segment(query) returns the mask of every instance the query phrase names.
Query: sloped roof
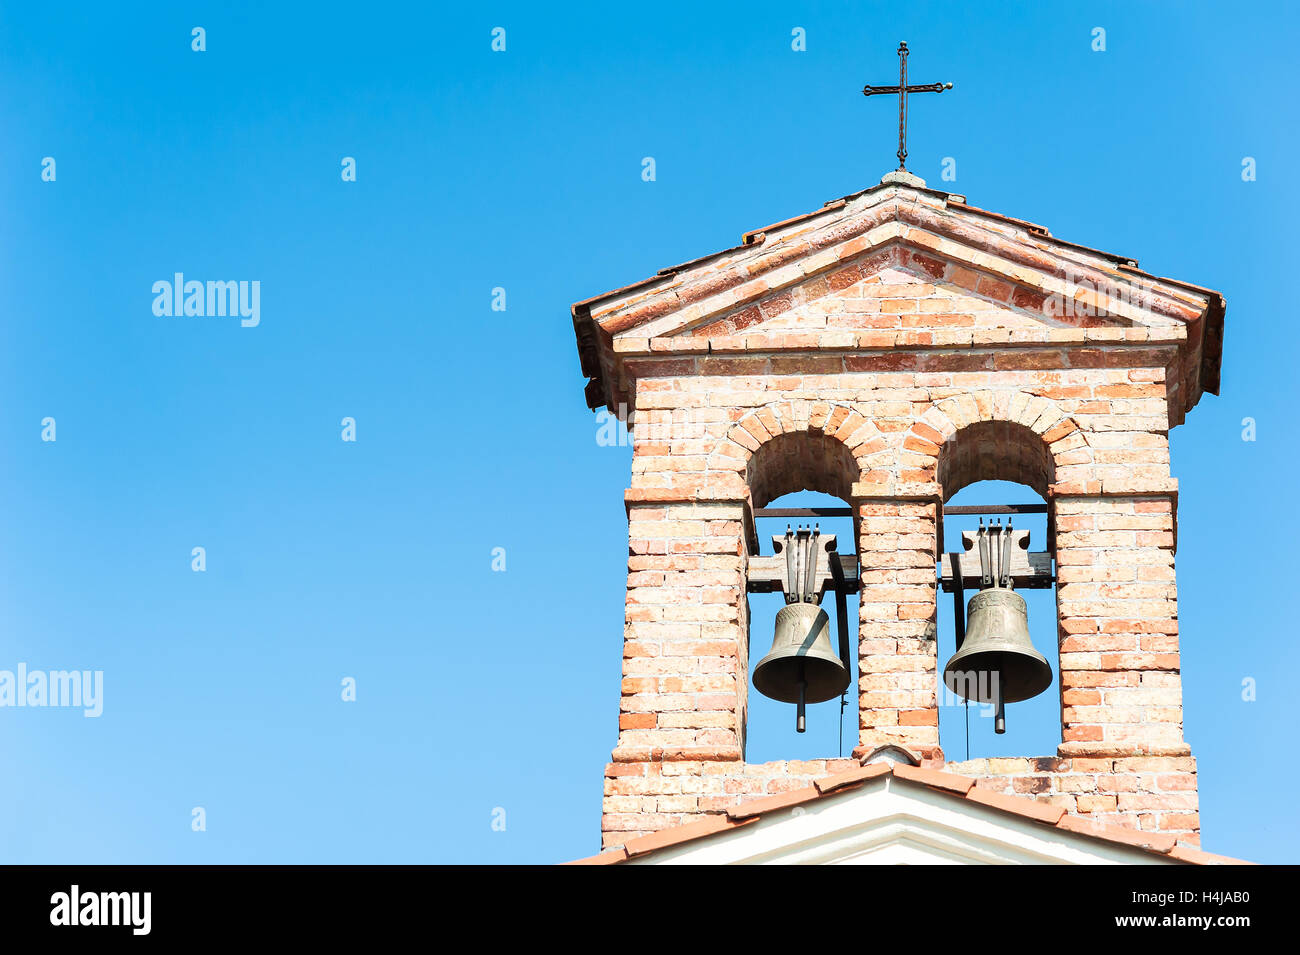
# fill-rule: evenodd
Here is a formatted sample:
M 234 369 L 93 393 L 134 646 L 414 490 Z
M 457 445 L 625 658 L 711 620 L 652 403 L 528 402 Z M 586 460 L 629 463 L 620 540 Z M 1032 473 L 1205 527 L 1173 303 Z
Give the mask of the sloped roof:
M 636 283 L 573 304 L 572 312 L 589 407 L 616 406 L 627 399 L 622 380 L 625 358 L 762 351 L 773 343 L 758 336 L 700 334 L 712 318 L 886 247 L 901 245 L 960 262 L 1014 285 L 1019 296 L 1010 305 L 1034 310 L 1049 296 L 1064 294 L 1130 324 L 1140 315 L 1150 316 L 1153 326 L 1176 329 L 1186 352 L 1184 414 L 1204 391 L 1218 394 L 1225 302 L 1217 291 L 1144 272 L 1130 256 L 1104 252 L 1053 237 L 1045 227 L 971 206 L 963 196 L 926 188 L 920 179 L 896 172 L 869 189 L 830 201 L 818 210 L 745 233 L 740 245 L 670 267 Z M 910 347 L 907 338 L 882 345 L 879 335 L 837 339 L 831 347 L 846 350 Z M 1107 341 L 1145 342 L 1147 330 L 1138 328 Z M 1099 296 L 1078 289 L 1075 283 L 1121 291 L 1123 296 Z M 958 338 L 924 345 L 936 349 L 971 347 Z
M 619 864 L 686 843 L 737 830 L 771 814 L 855 791 L 886 777 L 975 804 L 1043 826 L 1112 844 L 1141 850 L 1174 862 L 1202 865 L 1250 864 L 1241 860 L 1213 854 L 1180 844 L 1175 834 L 1141 831 L 1111 824 L 1098 823 L 1027 796 L 1010 795 L 979 788 L 973 778 L 952 773 L 882 760 L 855 769 L 816 780 L 812 786 L 747 801 L 724 813 L 629 840 L 625 846 L 566 864 Z

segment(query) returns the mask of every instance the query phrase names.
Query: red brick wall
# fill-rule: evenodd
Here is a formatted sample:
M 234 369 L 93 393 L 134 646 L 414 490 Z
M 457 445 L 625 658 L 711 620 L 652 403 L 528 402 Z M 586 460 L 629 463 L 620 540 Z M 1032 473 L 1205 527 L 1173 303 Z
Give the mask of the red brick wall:
M 903 352 L 863 356 L 805 352 L 627 361 L 636 410 L 633 472 L 628 498 L 629 554 L 623 685 L 618 741 L 606 774 L 603 826 L 605 846 L 728 807 L 751 795 L 799 787 L 851 764 L 835 759 L 748 765 L 744 761 L 749 631 L 745 582 L 752 508 L 802 488 L 843 496 L 855 509 L 863 580 L 859 606 L 859 752 L 889 741 L 938 756 L 935 563 L 940 502 L 973 480 L 1004 479 L 1030 484 L 1049 500 L 1057 550 L 1063 741 L 1055 757 L 949 763 L 946 769 L 979 777 L 979 785 L 1061 803 L 1070 811 L 1140 828 L 1197 835 L 1195 767 L 1182 737 L 1176 593 L 1173 574 L 1176 486 L 1169 473 L 1166 367 L 1176 364 L 1175 347 L 1132 348 L 1127 329 L 1097 329 L 1099 344 L 1017 349 L 1018 328 L 1041 339 L 1042 325 L 1005 305 L 1015 291 L 953 281 L 953 265 L 894 249 L 884 261 L 821 290 L 757 309 L 769 342 L 781 327 L 886 327 L 922 337 L 964 328 L 971 346 L 963 354 Z M 802 331 L 791 330 L 786 348 L 807 347 Z

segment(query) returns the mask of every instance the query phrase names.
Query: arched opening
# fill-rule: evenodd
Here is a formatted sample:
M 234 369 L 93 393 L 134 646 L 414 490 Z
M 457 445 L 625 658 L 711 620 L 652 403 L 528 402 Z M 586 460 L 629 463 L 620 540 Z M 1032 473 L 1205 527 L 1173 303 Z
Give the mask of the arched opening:
M 857 553 L 856 521 L 849 513 L 848 497 L 860 470 L 850 450 L 840 441 L 816 430 L 781 433 L 762 444 L 750 459 L 745 474 L 755 510 L 808 510 L 844 512 L 832 515 L 754 518 L 760 556 L 773 555 L 773 537 L 782 537 L 788 527 L 817 525 L 822 539 L 834 534 L 838 551 L 848 556 Z M 745 724 L 747 762 L 755 763 L 795 759 L 823 759 L 851 753 L 858 740 L 857 685 L 858 601 L 856 591 L 846 596 L 844 609 L 850 644 L 850 681 L 842 700 L 838 698 L 807 707 L 806 733 L 796 732 L 794 706 L 768 698 L 754 688 L 753 669 L 771 649 L 777 613 L 786 605 L 783 593 L 779 591 L 748 594 L 748 702 Z M 830 641 L 838 652 L 836 595 L 828 592 L 820 603 L 830 619 Z
M 801 431 L 780 434 L 765 442 L 751 457 L 746 470 L 746 481 L 750 489 L 753 507 L 762 508 L 782 496 L 803 491 L 819 492 L 840 499 L 839 506 L 845 506 L 852 486 L 859 473 L 858 465 L 848 447 L 838 440 L 824 433 Z M 788 506 L 815 506 L 789 504 Z
M 963 532 L 976 531 L 980 522 L 1008 524 L 1018 531 L 1029 531 L 1029 552 L 1053 552 L 1045 495 L 1054 479 L 1054 460 L 1042 437 L 1024 425 L 1002 421 L 980 421 L 960 430 L 941 447 L 936 475 L 946 497 L 942 537 L 944 553 L 964 553 L 963 561 L 978 568 L 979 554 L 963 549 Z M 951 589 L 939 594 L 937 656 L 940 741 L 948 761 L 1054 753 L 1061 739 L 1061 699 L 1059 685 L 1059 631 L 1055 584 L 1048 579 L 1043 587 L 1015 587 L 1026 603 L 1029 633 L 1034 648 L 1046 658 L 1053 672 L 1050 686 L 1038 695 L 1006 707 L 1006 733 L 994 732 L 994 705 L 962 700 L 942 683 L 944 666 L 957 650 L 956 626 L 959 613 L 965 621 L 967 604 L 980 588 L 965 587 L 959 611 Z M 1034 511 L 1009 514 L 996 512 L 1004 505 L 1031 505 Z M 1054 562 L 1046 565 L 1054 574 Z
M 1046 658 L 1052 669 L 1052 684 L 1037 696 L 1006 707 L 1006 733 L 995 734 L 992 705 L 964 701 L 942 684 L 943 667 L 956 651 L 956 621 L 958 612 L 952 592 L 939 593 L 937 656 L 940 742 L 948 761 L 1035 753 L 1053 754 L 1062 738 L 1059 681 L 1059 647 L 1055 585 L 1040 589 L 1016 588 L 1026 603 L 1029 632 L 1034 648 Z M 991 507 L 1008 504 L 1042 504 L 1043 500 L 1024 484 L 996 480 L 971 483 L 948 502 L 951 507 Z M 985 523 L 1011 521 L 1014 529 L 1030 531 L 1030 551 L 1041 551 L 1047 548 L 1047 514 L 1041 513 L 1005 515 L 996 513 L 984 516 Z M 981 517 L 977 514 L 944 514 L 944 550 L 949 553 L 962 551 L 962 532 L 975 530 Z M 967 588 L 962 597 L 962 616 L 977 589 Z M 966 550 L 964 559 L 978 567 L 978 554 Z
M 1028 485 L 1041 498 L 1045 499 L 1048 489 L 1054 478 L 1054 463 L 1047 446 L 1040 436 L 1024 425 L 1006 421 L 979 421 L 960 430 L 941 447 L 936 479 L 942 487 L 946 502 L 970 484 L 992 480 Z

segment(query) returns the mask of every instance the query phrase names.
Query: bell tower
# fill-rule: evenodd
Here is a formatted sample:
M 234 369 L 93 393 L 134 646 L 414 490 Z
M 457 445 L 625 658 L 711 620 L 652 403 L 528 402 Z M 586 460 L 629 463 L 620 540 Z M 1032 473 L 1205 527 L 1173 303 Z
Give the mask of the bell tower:
M 1071 814 L 1188 840 L 1199 835 L 1195 762 L 1183 735 L 1175 556 L 1178 482 L 1171 476 L 1168 436 L 1205 392 L 1217 394 L 1225 301 L 1214 291 L 1145 273 L 1135 261 L 1057 239 L 1041 226 L 980 209 L 901 170 L 869 189 L 744 236 L 741 244 L 572 307 L 589 407 L 634 413 L 632 478 L 625 495 L 630 540 L 618 734 L 606 772 L 602 832 L 606 848 L 854 768 L 884 745 L 904 748 L 923 766 L 972 777 L 976 787 L 1053 803 Z M 950 763 L 939 744 L 938 693 L 953 672 L 1025 692 L 1042 690 L 1045 660 L 1026 639 L 1009 647 L 996 643 L 1013 630 L 1019 589 L 1055 587 L 1062 739 L 1054 753 Z M 857 744 L 853 758 L 746 762 L 750 654 L 768 655 L 753 677 L 758 691 L 810 707 L 857 672 Z M 1003 520 L 968 543 L 941 539 L 945 504 L 962 487 L 988 478 L 1026 483 L 1045 500 L 1049 540 L 1034 554 Z M 760 552 L 754 515 L 778 497 L 801 489 L 831 493 L 850 504 L 855 538 L 834 543 L 791 535 L 775 557 Z M 946 665 L 937 652 L 937 600 L 955 591 L 959 606 L 976 593 L 962 650 Z M 770 618 L 750 624 L 748 594 L 765 589 L 785 592 L 788 623 L 769 652 Z M 858 594 L 857 621 L 843 621 L 843 593 Z

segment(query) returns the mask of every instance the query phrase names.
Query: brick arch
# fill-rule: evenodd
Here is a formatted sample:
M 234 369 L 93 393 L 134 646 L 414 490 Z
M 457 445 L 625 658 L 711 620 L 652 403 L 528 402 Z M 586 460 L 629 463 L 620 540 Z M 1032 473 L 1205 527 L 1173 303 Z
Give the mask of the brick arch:
M 786 400 L 756 408 L 737 421 L 709 455 L 707 467 L 710 472 L 722 472 L 748 486 L 754 507 L 761 507 L 781 496 L 801 490 L 821 491 L 848 501 L 853 483 L 890 453 L 885 440 L 874 423 L 849 406 L 827 402 Z
M 1062 468 L 1091 463 L 1091 450 L 1080 427 L 1051 400 L 1021 392 L 980 392 L 950 397 L 934 404 L 910 428 L 901 446 L 900 472 L 908 480 L 939 483 L 945 501 L 970 484 L 984 480 L 1004 480 L 1028 485 L 1046 499 Z

